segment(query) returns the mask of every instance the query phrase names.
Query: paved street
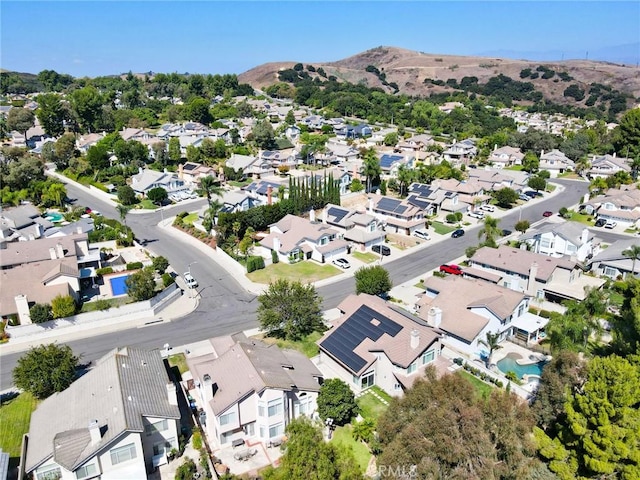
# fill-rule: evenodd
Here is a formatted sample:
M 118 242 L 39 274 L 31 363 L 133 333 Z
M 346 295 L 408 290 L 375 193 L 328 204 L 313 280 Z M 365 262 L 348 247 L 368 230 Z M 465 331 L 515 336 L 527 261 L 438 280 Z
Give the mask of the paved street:
M 186 271 L 191 263 L 191 271 L 199 282 L 201 299 L 197 309 L 183 318 L 171 322 L 99 335 L 68 342 L 76 354 L 82 356 L 83 364 L 95 360 L 116 346 L 133 345 L 145 348 L 161 348 L 165 343 L 180 345 L 256 326 L 255 314 L 257 307 L 255 295 L 245 292 L 235 278 L 198 249 L 185 244 L 179 238 L 167 234 L 157 225 L 162 216 L 159 212 L 139 214 L 131 212 L 126 221 L 133 229 L 138 239 L 146 242 L 147 247 L 156 254 L 165 256 L 179 273 Z M 465 248 L 478 244 L 477 233 L 480 227 L 480 222 L 475 226 L 466 228 L 466 235 L 457 239 L 447 239 L 401 257 L 393 261 L 384 259 L 382 265 L 388 270 L 395 286 L 416 277 L 451 259 L 464 255 Z M 563 193 L 518 209 L 502 218 L 499 227 L 512 230 L 519 218 L 526 219 L 533 223 L 542 219 L 542 211 L 549 210 L 556 212 L 562 207 L 576 205 L 587 191 L 587 183 L 568 180 L 553 180 L 566 188 Z M 317 289 L 324 300 L 324 309 L 333 308 L 351 292 L 356 291 L 353 276 Z M 67 185 L 68 197 L 77 199 L 76 204 L 88 206 L 110 217 L 119 218 L 113 206 L 72 185 Z M 0 391 L 11 387 L 11 372 L 21 353 L 2 354 L 0 365 Z M 203 200 L 166 208 L 163 213 L 166 219 L 188 209 L 192 211 L 204 204 Z

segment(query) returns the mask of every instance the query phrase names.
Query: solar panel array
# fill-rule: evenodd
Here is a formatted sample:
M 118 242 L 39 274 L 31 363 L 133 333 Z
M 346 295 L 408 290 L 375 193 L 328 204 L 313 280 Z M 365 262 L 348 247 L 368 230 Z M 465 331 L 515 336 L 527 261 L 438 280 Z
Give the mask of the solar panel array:
M 325 340 L 320 344 L 324 349 L 354 372 L 359 372 L 368 362 L 353 351 L 364 340 L 368 338 L 375 342 L 385 333 L 394 338 L 401 331 L 402 326 L 374 310 L 366 305 L 362 305 Z M 378 326 L 370 322 L 374 318 L 379 321 Z
M 411 195 L 406 199 L 408 203 L 412 205 L 422 209 L 426 209 L 429 207 L 430 203 L 429 201 L 420 199 L 417 195 Z
M 385 155 L 382 155 L 379 162 L 381 167 L 384 168 L 389 168 L 391 167 L 393 163 L 403 160 L 403 156 L 383 154 Z
M 334 207 L 330 207 L 327 212 L 329 217 L 333 217 L 333 221 L 337 223 L 341 222 L 344 217 L 348 214 L 348 210 L 346 210 Z
M 405 212 L 409 208 L 405 205 L 402 205 L 402 201 L 385 197 L 378 202 L 377 207 L 379 209 L 388 212 L 401 214 Z
M 423 184 L 417 183 L 415 183 L 410 186 L 409 191 L 412 193 L 416 193 L 423 197 L 429 197 L 433 192 L 430 185 Z

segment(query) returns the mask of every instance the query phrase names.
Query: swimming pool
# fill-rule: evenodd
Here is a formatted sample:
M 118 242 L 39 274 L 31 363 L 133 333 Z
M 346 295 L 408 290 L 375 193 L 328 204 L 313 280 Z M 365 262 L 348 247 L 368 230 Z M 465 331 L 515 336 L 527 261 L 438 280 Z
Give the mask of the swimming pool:
M 46 220 L 48 220 L 52 222 L 52 223 L 56 223 L 60 222 L 65 219 L 64 218 L 64 217 L 61 213 L 57 212 L 47 212 L 46 215 Z
M 525 365 L 521 365 L 517 363 L 516 359 L 508 355 L 497 363 L 497 367 L 504 373 L 511 371 L 515 372 L 515 373 L 520 380 L 525 375 L 534 375 L 541 376 L 543 368 L 547 362 L 543 361 Z
M 113 296 L 123 295 L 127 293 L 128 289 L 126 284 L 126 280 L 131 275 L 122 275 L 124 276 L 114 277 L 109 279 Z

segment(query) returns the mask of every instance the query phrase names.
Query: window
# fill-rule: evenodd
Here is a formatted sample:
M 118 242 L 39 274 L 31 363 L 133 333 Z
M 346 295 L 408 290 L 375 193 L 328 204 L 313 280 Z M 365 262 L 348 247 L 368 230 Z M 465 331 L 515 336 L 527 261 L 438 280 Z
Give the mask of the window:
M 423 353 L 421 359 L 423 365 L 428 363 L 434 360 L 435 356 L 435 352 L 434 350 L 430 350 L 428 351 Z
M 221 426 L 226 425 L 235 421 L 236 412 L 232 411 L 219 417 L 219 422 Z
M 97 465 L 92 463 L 93 464 L 88 464 L 76 470 L 75 474 L 77 479 L 83 479 L 92 477 L 98 475 Z
M 374 385 L 375 376 L 374 372 L 371 372 L 367 373 L 361 377 L 360 385 L 361 389 L 368 388 Z
M 540 240 L 540 244 L 541 248 L 547 248 L 551 247 L 551 241 L 548 239 L 543 238 Z
M 56 466 L 50 466 L 43 469 L 43 470 L 36 473 L 36 480 L 59 480 L 62 476 L 60 467 Z
M 270 417 L 281 414 L 282 412 L 283 404 L 282 406 L 282 402 L 279 398 L 278 400 L 274 400 L 269 402 L 268 407 L 268 416 Z
M 401 389 L 401 385 L 399 383 L 395 383 L 393 388 L 394 388 L 395 391 L 400 391 Z
M 521 304 L 518 309 L 518 312 L 517 317 L 519 317 L 523 315 L 525 306 L 523 305 L 525 304 Z
M 157 432 L 159 432 L 164 431 L 168 429 L 168 423 L 166 419 L 163 419 L 163 420 L 153 423 L 145 425 L 145 432 L 147 436 L 149 436 Z
M 167 440 L 155 443 L 153 447 L 153 456 L 162 455 L 166 452 L 171 450 L 171 449 L 176 447 L 175 437 L 173 437 Z
M 136 458 L 137 457 L 135 444 L 131 443 L 122 447 L 116 448 L 110 451 L 112 465 L 116 465 Z
M 604 269 L 604 275 L 607 276 L 614 278 L 617 276 L 618 272 L 618 270 L 614 268 L 607 266 Z
M 281 422 L 280 424 L 279 424 L 269 427 L 269 438 L 275 438 L 281 436 L 284 432 L 284 426 Z
M 411 374 L 411 373 L 415 372 L 417 367 L 416 362 L 411 363 L 407 369 L 407 374 Z
M 266 434 L 266 430 L 264 426 L 261 425 L 259 428 L 259 434 L 260 438 L 265 438 Z
M 258 416 L 264 417 L 265 415 L 265 408 L 264 404 L 259 404 L 258 407 Z
M 571 243 L 567 244 L 567 251 L 570 252 L 576 252 L 577 248 L 574 244 L 569 244 Z

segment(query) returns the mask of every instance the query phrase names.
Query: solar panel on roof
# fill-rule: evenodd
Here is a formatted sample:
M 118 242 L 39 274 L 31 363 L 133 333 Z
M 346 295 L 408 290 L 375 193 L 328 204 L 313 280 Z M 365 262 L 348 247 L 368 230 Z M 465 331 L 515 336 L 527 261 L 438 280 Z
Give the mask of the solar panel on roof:
M 394 210 L 394 212 L 402 214 L 403 213 L 407 210 L 408 207 L 404 205 L 398 205 Z
M 348 211 L 334 207 L 330 207 L 327 212 L 329 216 L 333 217 L 335 222 L 339 222 L 347 215 Z
M 385 316 L 377 312 L 366 305 L 362 305 L 326 339 L 321 343 L 322 347 L 354 372 L 359 372 L 368 362 L 354 352 L 355 348 L 367 338 L 375 342 L 385 333 L 394 338 L 401 331 L 402 326 Z M 376 326 L 370 321 L 375 318 L 379 322 Z
M 400 201 L 394 199 L 388 198 L 383 198 L 378 202 L 378 207 L 383 210 L 389 211 L 393 211 L 400 203 Z

